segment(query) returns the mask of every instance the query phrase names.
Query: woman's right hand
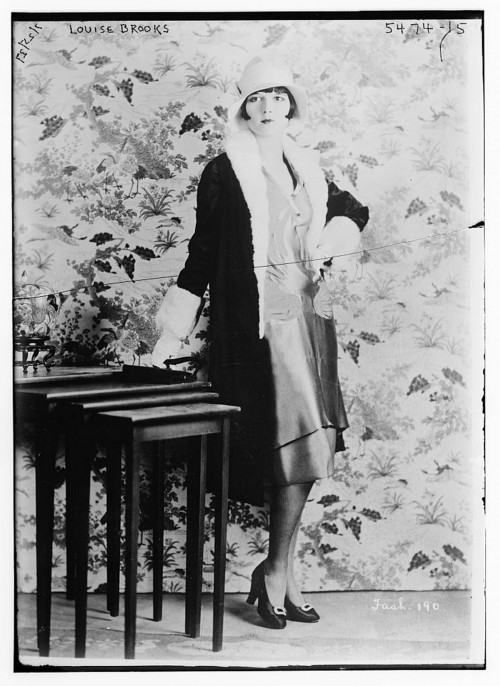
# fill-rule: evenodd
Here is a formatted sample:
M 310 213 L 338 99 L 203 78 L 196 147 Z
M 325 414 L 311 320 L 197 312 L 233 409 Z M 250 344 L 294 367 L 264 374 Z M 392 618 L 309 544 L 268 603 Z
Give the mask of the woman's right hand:
M 152 353 L 152 363 L 154 367 L 165 368 L 165 360 L 177 357 L 182 345 L 181 341 L 169 331 L 164 331 L 164 332 L 157 342 Z

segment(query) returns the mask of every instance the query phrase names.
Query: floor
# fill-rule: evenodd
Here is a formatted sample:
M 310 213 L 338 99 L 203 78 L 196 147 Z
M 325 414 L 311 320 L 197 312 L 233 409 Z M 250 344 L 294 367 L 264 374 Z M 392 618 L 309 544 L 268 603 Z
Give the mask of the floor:
M 247 605 L 243 594 L 226 595 L 223 651 L 213 654 L 211 647 L 212 597 L 203 595 L 201 637 L 193 639 L 184 635 L 184 595 L 164 594 L 163 621 L 152 622 L 152 596 L 140 594 L 138 601 L 136 660 L 123 660 L 123 615 L 112 619 L 107 612 L 105 595 L 89 595 L 86 659 L 73 658 L 73 618 L 72 605 L 63 594 L 53 594 L 52 607 L 51 658 L 38 658 L 36 646 L 36 595 L 22 593 L 18 598 L 18 636 L 20 661 L 27 665 L 123 665 L 133 667 L 143 664 L 170 666 L 243 666 L 257 669 L 272 666 L 405 665 L 475 665 L 482 661 L 482 651 L 477 649 L 471 630 L 471 594 L 467 591 L 419 592 L 368 592 L 309 593 L 308 600 L 321 614 L 321 621 L 312 625 L 290 622 L 284 630 L 270 630 L 262 625 L 255 608 Z

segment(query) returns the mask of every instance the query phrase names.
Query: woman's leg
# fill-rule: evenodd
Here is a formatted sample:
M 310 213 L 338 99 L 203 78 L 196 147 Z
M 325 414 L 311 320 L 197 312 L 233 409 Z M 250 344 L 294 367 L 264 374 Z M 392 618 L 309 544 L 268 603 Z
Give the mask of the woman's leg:
M 301 593 L 294 574 L 294 567 L 296 544 L 301 522 L 301 519 L 299 518 L 293 534 L 289 549 L 286 594 L 291 603 L 299 607 L 304 606 L 305 601 Z
M 300 518 L 312 486 L 312 483 L 303 483 L 274 488 L 271 503 L 269 539 L 269 551 L 265 566 L 265 573 L 266 587 L 269 599 L 273 606 L 283 606 L 285 593 L 286 593 L 290 552 L 300 522 Z

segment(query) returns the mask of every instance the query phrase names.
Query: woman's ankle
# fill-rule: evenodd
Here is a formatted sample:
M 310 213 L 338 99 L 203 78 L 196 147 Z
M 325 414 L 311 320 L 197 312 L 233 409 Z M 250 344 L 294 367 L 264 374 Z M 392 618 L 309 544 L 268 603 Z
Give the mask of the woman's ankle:
M 268 557 L 264 562 L 264 571 L 266 576 L 287 576 L 288 568 L 286 562 L 271 560 Z
M 286 595 L 289 601 L 293 604 L 298 606 L 302 606 L 305 602 L 304 598 L 294 576 L 289 574 L 287 578 Z

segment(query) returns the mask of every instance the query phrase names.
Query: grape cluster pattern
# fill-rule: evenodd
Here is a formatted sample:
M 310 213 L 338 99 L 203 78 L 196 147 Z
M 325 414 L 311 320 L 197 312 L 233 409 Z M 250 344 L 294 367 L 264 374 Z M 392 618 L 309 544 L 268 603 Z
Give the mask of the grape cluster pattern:
M 92 107 L 92 110 L 95 116 L 98 117 L 103 115 L 109 113 L 110 109 L 106 109 L 99 105 Z
M 343 520 L 344 524 L 346 528 L 351 530 L 356 540 L 360 541 L 361 527 L 362 525 L 360 517 L 356 517 L 349 520 Z
M 358 168 L 357 164 L 353 163 L 352 164 L 348 164 L 345 169 L 345 173 L 346 173 L 352 185 L 356 187 L 357 183 L 358 175 L 359 168 Z
M 379 165 L 379 164 L 376 158 L 370 156 L 364 155 L 360 155 L 358 159 L 362 163 L 371 168 L 372 168 Z
M 359 334 L 360 338 L 366 342 L 373 345 L 380 342 L 380 338 L 375 334 L 363 331 Z
M 316 145 L 316 149 L 321 153 L 325 152 L 330 149 L 334 147 L 335 147 L 335 143 L 331 141 L 327 140 L 323 141 L 321 141 Z
M 381 518 L 381 514 L 377 511 L 371 509 L 365 508 L 359 513 L 374 521 L 380 520 Z
M 414 554 L 411 560 L 407 571 L 409 572 L 420 567 L 424 568 L 429 565 L 431 561 L 429 557 L 421 551 L 419 551 L 415 554 Z
M 462 375 L 458 372 L 454 370 L 447 368 L 442 368 L 442 372 L 445 377 L 454 384 L 458 383 L 459 384 L 465 387 L 465 384 Z
M 329 494 L 324 496 L 323 496 L 318 500 L 318 504 L 325 506 L 325 507 L 333 504 L 339 502 L 340 499 L 338 495 L 333 494 Z
M 65 122 L 65 120 L 57 115 L 53 115 L 52 117 L 42 120 L 41 124 L 44 125 L 44 129 L 41 136 L 40 135 L 40 140 L 55 136 L 59 133 Z
M 105 85 L 97 84 L 93 84 L 93 89 L 100 95 L 105 96 L 109 96 L 110 94 L 110 89 Z
M 179 136 L 189 131 L 195 132 L 203 127 L 203 123 L 201 119 L 196 115 L 192 112 L 186 116 L 184 120 L 181 125 Z
M 282 24 L 275 24 L 267 28 L 267 37 L 263 45 L 264 48 L 277 43 L 283 38 L 286 31 L 286 27 Z
M 407 209 L 406 213 L 405 218 L 407 218 L 415 214 L 421 214 L 427 210 L 427 206 L 421 199 L 417 197 L 411 201 Z
M 93 66 L 97 69 L 111 61 L 109 57 L 105 56 L 98 56 L 94 58 L 89 62 L 89 66 Z
M 429 381 L 421 375 L 418 375 L 412 379 L 407 395 L 411 395 L 413 393 L 424 390 L 430 386 Z
M 133 87 L 133 81 L 129 78 L 123 80 L 118 84 L 118 88 L 123 94 L 129 103 L 132 103 Z
M 346 347 L 347 352 L 348 352 L 355 363 L 358 364 L 359 354 L 360 345 L 358 341 L 354 340 L 355 341 L 349 341 Z
M 135 70 L 132 73 L 133 76 L 143 83 L 147 84 L 153 81 L 154 80 L 153 76 L 149 73 L 144 71 L 139 70 Z

